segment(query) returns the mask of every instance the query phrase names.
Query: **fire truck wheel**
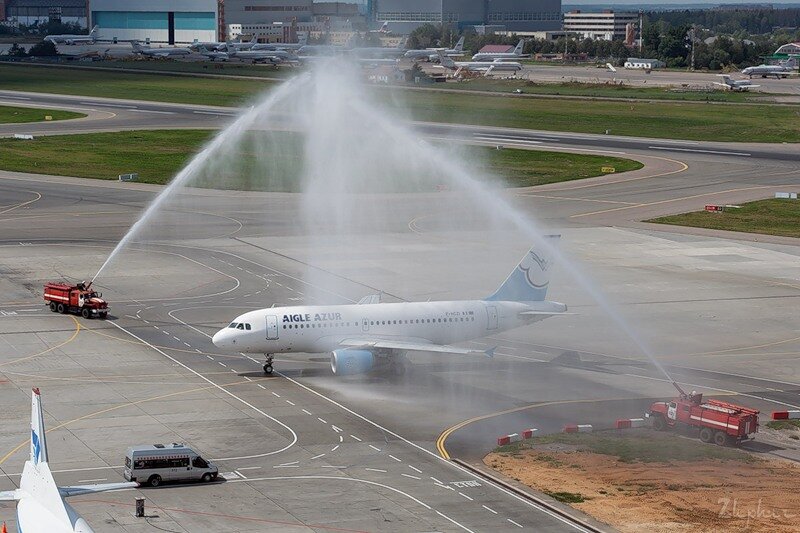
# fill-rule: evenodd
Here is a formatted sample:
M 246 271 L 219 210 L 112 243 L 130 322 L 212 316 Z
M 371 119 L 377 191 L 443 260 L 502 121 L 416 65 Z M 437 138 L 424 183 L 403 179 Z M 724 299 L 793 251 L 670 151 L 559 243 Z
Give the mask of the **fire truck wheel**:
M 57 312 L 57 304 L 54 302 L 50 302 L 49 307 L 52 312 Z
M 65 308 L 64 304 L 60 303 L 58 304 L 57 305 L 57 311 L 62 314 L 66 312 L 66 308 Z
M 665 420 L 664 420 L 663 416 L 657 415 L 653 418 L 652 426 L 654 430 L 659 431 L 663 431 L 667 429 L 667 425 Z
M 704 427 L 700 431 L 699 437 L 702 442 L 708 443 L 712 441 L 713 435 L 712 430 L 709 428 Z
M 100 312 L 99 314 L 99 318 L 103 319 L 107 318 L 108 313 L 106 312 Z
M 717 431 L 714 435 L 713 440 L 714 438 L 714 443 L 720 446 L 724 446 L 727 445 L 728 439 L 727 434 L 721 431 Z
M 87 308 L 83 308 L 81 312 L 81 316 L 85 319 L 87 319 L 91 318 L 91 313 L 89 309 Z

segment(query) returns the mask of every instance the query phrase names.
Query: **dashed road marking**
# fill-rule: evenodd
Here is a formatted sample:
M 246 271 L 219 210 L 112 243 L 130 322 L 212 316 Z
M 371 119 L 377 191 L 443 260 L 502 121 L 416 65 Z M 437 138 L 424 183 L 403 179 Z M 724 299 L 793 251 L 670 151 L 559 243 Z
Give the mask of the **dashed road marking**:
M 420 477 L 404 473 L 401 473 L 402 476 L 417 480 L 421 480 L 421 478 Z
M 208 358 L 208 359 L 213 361 L 215 359 L 212 356 L 208 355 L 205 356 Z
M 326 424 L 328 423 L 323 419 L 319 417 L 317 418 L 321 423 Z
M 311 458 L 310 460 L 313 460 L 318 459 L 326 455 L 325 453 L 321 453 Z
M 184 341 L 183 340 L 183 344 L 188 347 L 190 347 L 192 346 L 188 343 Z
M 392 459 L 398 462 L 402 462 L 402 460 L 390 454 L 388 456 Z
M 359 442 L 363 442 L 361 441 L 363 440 L 351 434 L 350 437 Z
M 467 495 L 462 492 L 459 492 L 459 496 L 460 495 L 470 501 L 473 501 L 473 498 Z
M 331 450 L 331 452 L 333 452 L 337 450 L 340 446 L 341 445 L 338 445 L 334 446 Z
M 482 505 L 482 507 L 494 514 L 498 514 L 498 512 L 491 508 L 485 505 Z
M 294 406 L 295 406 L 295 403 L 289 400 L 285 400 L 287 404 Z
M 381 449 L 376 447 L 376 446 L 370 444 L 369 447 L 379 452 L 381 452 Z
M 266 389 L 263 385 L 259 384 L 257 384 L 258 387 L 262 389 L 266 390 Z
M 339 442 L 342 443 L 343 443 L 343 439 L 344 440 L 342 435 L 339 435 Z
M 245 380 L 250 381 L 252 381 L 252 379 L 246 376 L 243 376 Z
M 302 409 L 302 411 L 306 414 L 310 416 L 312 416 L 312 413 L 309 411 L 305 409 Z
M 277 393 L 273 391 L 272 394 L 276 397 L 280 398 L 281 396 Z
M 408 467 L 418 473 L 422 473 L 423 472 L 419 469 L 411 465 L 407 465 Z
M 224 363 L 220 362 L 218 362 L 218 364 L 224 367 L 226 367 L 228 366 Z
M 248 467 L 242 467 L 238 469 L 238 471 L 249 470 L 261 469 L 263 467 L 259 466 L 252 466 Z
M 371 468 L 365 468 L 365 470 L 377 472 L 383 473 L 387 473 L 387 471 L 386 470 Z
M 434 482 L 439 484 L 444 485 L 441 481 L 436 478 L 431 476 L 430 479 L 434 481 Z
M 507 519 L 507 521 L 520 528 L 522 528 L 524 527 L 520 524 L 511 519 Z
M 332 428 L 335 432 L 339 433 L 343 432 L 341 431 L 343 430 L 335 425 L 331 425 Z

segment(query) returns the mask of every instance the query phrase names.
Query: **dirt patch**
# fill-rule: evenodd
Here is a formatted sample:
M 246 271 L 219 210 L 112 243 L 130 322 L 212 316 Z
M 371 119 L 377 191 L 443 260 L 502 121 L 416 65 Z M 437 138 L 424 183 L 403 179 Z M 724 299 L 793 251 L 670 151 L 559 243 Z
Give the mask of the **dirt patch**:
M 623 461 L 611 455 L 590 451 L 586 445 L 555 444 L 551 442 L 491 453 L 484 458 L 485 464 L 522 483 L 553 496 L 624 532 L 653 532 L 738 531 L 781 533 L 797 532 L 800 521 L 800 469 L 793 463 L 771 460 L 745 460 L 714 458 L 700 458 L 695 460 L 641 461 Z M 692 442 L 691 446 L 710 446 Z

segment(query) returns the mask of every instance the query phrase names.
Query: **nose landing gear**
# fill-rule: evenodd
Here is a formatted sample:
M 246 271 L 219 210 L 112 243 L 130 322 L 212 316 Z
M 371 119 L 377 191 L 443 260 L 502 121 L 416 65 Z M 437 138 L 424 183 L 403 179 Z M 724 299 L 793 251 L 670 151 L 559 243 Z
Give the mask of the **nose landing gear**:
M 271 354 L 267 354 L 265 363 L 263 366 L 263 370 L 266 375 L 272 375 L 273 371 L 273 355 Z

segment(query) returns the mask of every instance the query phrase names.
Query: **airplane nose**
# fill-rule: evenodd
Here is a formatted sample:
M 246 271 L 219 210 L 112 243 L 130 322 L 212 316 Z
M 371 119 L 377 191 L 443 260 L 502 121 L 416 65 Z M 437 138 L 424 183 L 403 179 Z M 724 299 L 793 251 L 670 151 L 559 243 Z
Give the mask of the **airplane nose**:
M 224 329 L 217 332 L 212 338 L 212 342 L 215 346 L 219 348 L 223 348 L 227 346 L 225 329 Z

